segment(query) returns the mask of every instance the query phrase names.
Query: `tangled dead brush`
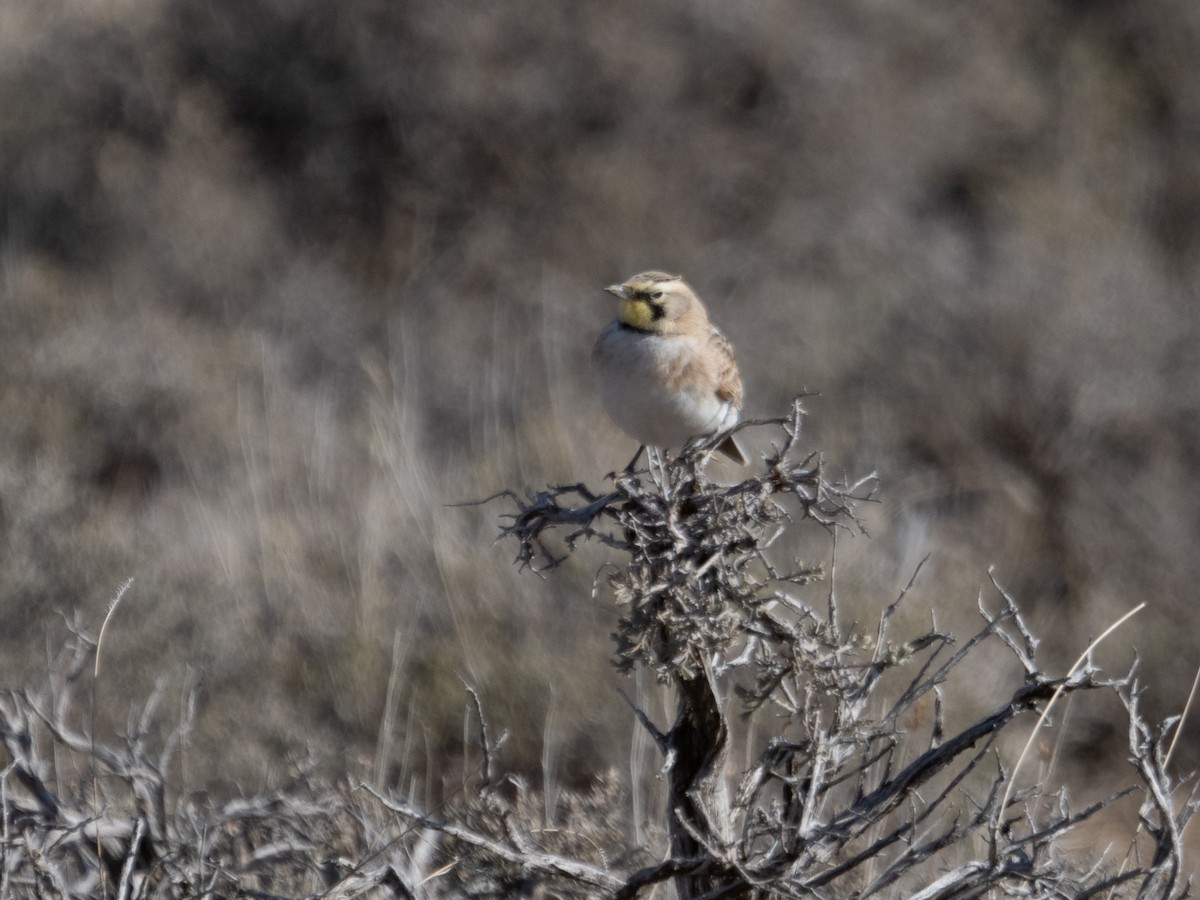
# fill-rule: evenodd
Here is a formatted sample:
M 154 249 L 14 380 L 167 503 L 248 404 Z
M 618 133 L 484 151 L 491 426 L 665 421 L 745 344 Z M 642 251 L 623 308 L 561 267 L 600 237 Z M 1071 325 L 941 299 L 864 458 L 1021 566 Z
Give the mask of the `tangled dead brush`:
M 666 861 L 628 876 L 618 896 L 634 896 L 652 884 L 671 879 L 681 897 L 788 896 L 950 898 L 1009 891 L 1025 896 L 1171 896 L 1181 889 L 1182 829 L 1196 807 L 1190 796 L 1176 813 L 1162 743 L 1171 726 L 1151 730 L 1138 713 L 1139 689 L 1131 677 L 1106 680 L 1090 662 L 1057 678 L 1042 671 L 1036 657 L 1038 644 L 1011 597 L 995 581 L 997 608 L 980 603 L 983 627 L 962 645 L 936 629 L 905 639 L 892 635 L 892 622 L 908 591 L 884 608 L 874 635 L 842 623 L 834 589 L 815 604 L 802 589 L 824 576 L 820 564 L 774 560 L 768 552 L 786 530 L 812 524 L 832 532 L 859 527 L 855 509 L 871 495 L 873 476 L 849 484 L 829 481 L 819 454 L 798 452 L 804 409 L 797 399 L 789 417 L 747 425 L 775 427 L 782 433 L 758 471 L 733 486 L 716 485 L 704 472 L 713 442 L 691 448 L 674 460 L 617 476 L 611 493 L 595 496 L 583 484 L 555 488 L 516 502 L 519 509 L 502 531 L 517 542 L 520 565 L 551 569 L 561 561 L 548 542 L 557 531 L 568 554 L 582 540 L 597 540 L 622 554 L 605 579 L 622 614 L 615 637 L 619 670 L 643 667 L 674 687 L 679 701 L 674 723 L 664 732 L 641 710 L 634 711 L 662 751 L 669 788 L 665 821 L 671 845 Z M 998 737 L 1019 717 L 1060 695 L 1087 689 L 1114 690 L 1130 712 L 1130 757 L 1147 793 L 1139 819 L 1154 847 L 1143 866 L 1073 860 L 1058 850 L 1060 838 L 1118 796 L 1072 812 L 1064 790 L 1048 796 L 1043 785 L 1014 790 L 1016 771 L 995 753 Z M 1024 679 L 1005 702 L 951 734 L 946 729 L 942 687 L 950 678 L 969 676 L 983 644 L 1000 641 L 1024 671 Z M 769 707 L 777 724 L 746 771 L 732 771 L 727 757 L 736 710 L 726 700 L 729 685 L 737 691 L 744 733 L 751 713 Z M 924 733 L 903 730 L 904 718 L 929 705 L 934 709 Z M 885 674 L 903 667 L 914 675 L 885 687 Z
M 1188 891 L 1181 836 L 1198 803 L 1168 773 L 1168 739 L 1179 722 L 1148 725 L 1139 711 L 1140 688 L 1132 676 L 1106 679 L 1088 658 L 1062 676 L 1044 673 L 1037 660 L 1038 643 L 1008 593 L 994 580 L 996 601 L 980 603 L 981 627 L 962 643 L 934 628 L 906 638 L 893 633 L 908 590 L 885 606 L 869 633 L 842 620 L 831 566 L 782 558 L 788 531 L 811 526 L 830 533 L 859 528 L 855 509 L 871 495 L 873 477 L 847 484 L 829 481 L 820 455 L 799 451 L 804 411 L 799 400 L 786 418 L 744 425 L 776 429 L 780 438 L 759 469 L 732 486 L 714 483 L 704 472 L 711 442 L 613 478 L 611 491 L 595 494 L 581 483 L 508 498 L 517 507 L 501 528 L 522 565 L 546 573 L 587 540 L 601 542 L 617 555 L 598 581 L 618 605 L 615 666 L 623 672 L 647 671 L 675 691 L 675 719 L 664 729 L 632 702 L 633 712 L 659 748 L 666 787 L 660 846 L 639 846 L 622 820 L 619 783 L 606 776 L 590 794 L 567 797 L 557 828 L 539 820 L 539 799 L 522 778 L 505 773 L 479 696 L 467 688 L 480 735 L 479 769 L 434 809 L 396 787 L 359 781 L 322 786 L 301 774 L 271 794 L 204 806 L 171 785 L 172 758 L 188 737 L 190 701 L 177 727 L 156 733 L 152 701 L 132 720 L 124 747 L 95 742 L 78 698 L 96 643 L 79 629 L 44 687 L 0 693 L 0 811 L 0 896 L 61 897 L 355 897 L 651 896 L 666 883 L 681 897 L 965 898 L 970 897 L 1183 897 Z M 1088 690 L 1114 692 L 1128 713 L 1129 757 L 1139 783 L 1078 809 L 1062 790 L 1026 780 L 999 740 L 1017 721 L 1066 694 Z M 1130 791 L 1142 796 L 1131 853 L 1123 859 L 1069 853 L 1062 838 Z M 982 675 L 981 648 L 1000 644 L 1024 674 L 1008 696 L 981 714 L 946 709 L 949 684 Z M 735 742 L 756 748 L 739 768 L 729 752 Z

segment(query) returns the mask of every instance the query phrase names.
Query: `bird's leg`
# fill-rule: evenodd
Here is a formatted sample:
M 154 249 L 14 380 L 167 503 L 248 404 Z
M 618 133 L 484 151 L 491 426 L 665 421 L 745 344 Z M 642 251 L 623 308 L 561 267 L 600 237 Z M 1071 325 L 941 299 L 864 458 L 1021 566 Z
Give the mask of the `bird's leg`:
M 640 445 L 634 456 L 622 470 L 616 471 L 611 471 L 604 476 L 606 480 L 610 480 L 615 481 L 620 476 L 627 476 L 633 473 L 634 467 L 640 458 L 642 453 L 647 449 L 645 445 Z

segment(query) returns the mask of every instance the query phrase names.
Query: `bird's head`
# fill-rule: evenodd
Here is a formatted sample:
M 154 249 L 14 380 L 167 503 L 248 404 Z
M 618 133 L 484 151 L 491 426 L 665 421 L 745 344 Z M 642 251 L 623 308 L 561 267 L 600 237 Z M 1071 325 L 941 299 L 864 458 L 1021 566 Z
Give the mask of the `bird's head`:
M 678 320 L 699 308 L 698 300 L 689 286 L 682 280 L 682 276 L 655 271 L 650 271 L 633 276 L 623 283 L 606 287 L 606 291 L 616 296 L 620 301 L 618 319 L 623 324 L 641 331 L 663 333 L 674 331 Z

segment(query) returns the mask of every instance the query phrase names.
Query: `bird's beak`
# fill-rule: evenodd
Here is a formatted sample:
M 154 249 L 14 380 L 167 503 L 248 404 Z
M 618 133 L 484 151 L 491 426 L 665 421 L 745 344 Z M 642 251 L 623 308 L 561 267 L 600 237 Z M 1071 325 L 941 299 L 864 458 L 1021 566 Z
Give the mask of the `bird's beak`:
M 626 286 L 623 284 L 616 284 L 604 288 L 605 291 L 623 300 L 628 299 L 628 294 Z

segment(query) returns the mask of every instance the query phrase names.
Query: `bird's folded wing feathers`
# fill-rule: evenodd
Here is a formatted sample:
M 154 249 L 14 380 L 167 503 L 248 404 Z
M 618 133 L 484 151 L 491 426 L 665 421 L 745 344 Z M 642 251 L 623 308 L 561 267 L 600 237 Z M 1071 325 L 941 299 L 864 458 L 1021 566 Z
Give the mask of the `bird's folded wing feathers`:
M 743 396 L 743 385 L 730 343 L 719 330 L 713 327 L 709 339 L 709 344 L 715 360 L 716 394 L 721 401 L 731 403 L 737 410 L 741 408 Z

